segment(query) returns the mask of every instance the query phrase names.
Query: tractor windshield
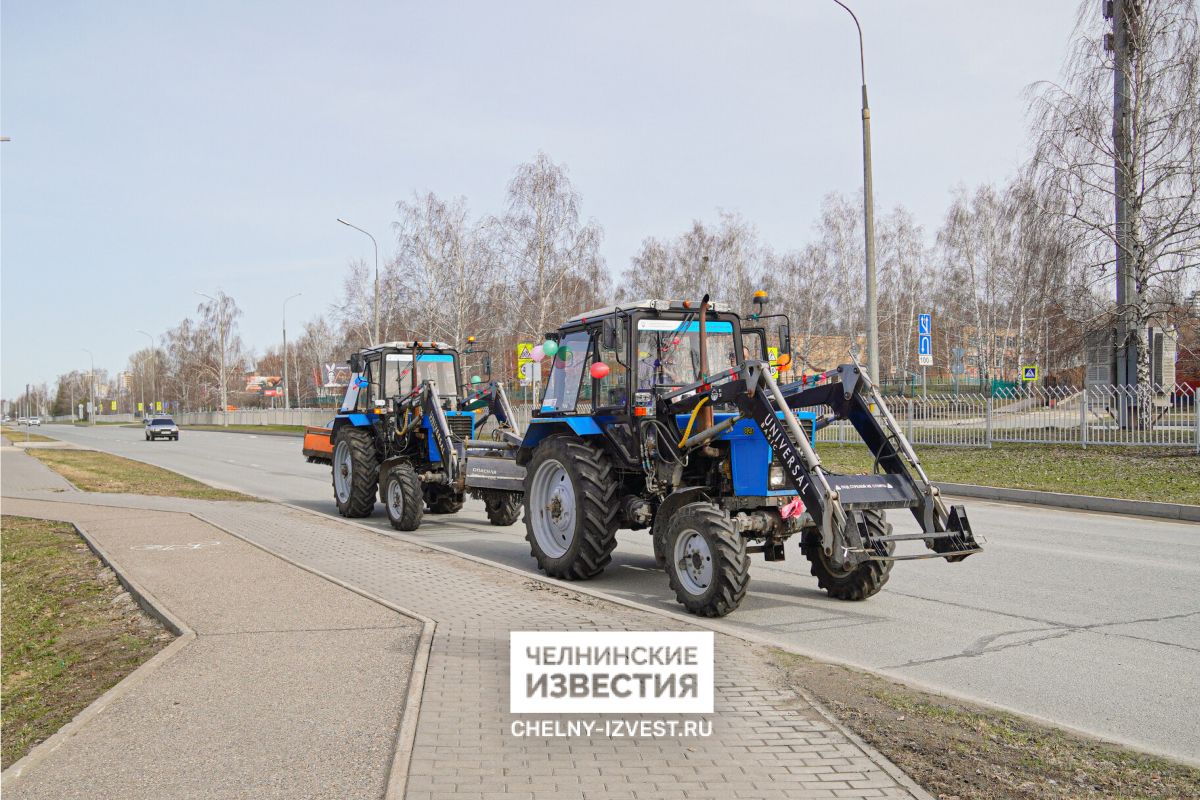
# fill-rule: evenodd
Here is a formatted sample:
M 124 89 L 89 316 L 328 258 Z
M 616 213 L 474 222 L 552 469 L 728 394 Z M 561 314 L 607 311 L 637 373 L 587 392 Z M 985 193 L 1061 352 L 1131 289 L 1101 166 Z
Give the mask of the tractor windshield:
M 695 382 L 700 378 L 699 321 L 656 319 L 640 319 L 638 323 L 637 357 L 638 369 L 638 388 L 644 390 L 660 387 L 680 387 Z M 726 321 L 709 321 L 706 326 L 707 340 L 707 364 L 704 374 L 709 375 L 736 365 L 738 361 L 734 349 L 733 323 Z
M 432 379 L 436 381 L 439 396 L 452 397 L 458 394 L 457 372 L 452 353 L 422 353 L 418 355 L 417 368 L 417 382 Z M 412 391 L 412 353 L 389 353 L 387 357 L 386 380 L 386 397 L 393 398 Z
M 556 354 L 551 358 L 551 369 L 542 402 L 542 411 L 572 412 L 582 410 L 577 407 L 580 400 L 581 383 L 589 350 L 589 335 L 587 331 L 577 331 L 566 335 L 559 343 Z M 584 398 L 585 403 L 590 400 L 590 382 Z

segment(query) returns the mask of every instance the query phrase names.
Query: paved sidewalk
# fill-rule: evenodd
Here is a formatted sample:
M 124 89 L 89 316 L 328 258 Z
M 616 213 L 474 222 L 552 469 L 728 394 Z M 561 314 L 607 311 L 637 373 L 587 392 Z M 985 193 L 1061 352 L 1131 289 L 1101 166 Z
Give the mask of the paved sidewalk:
M 258 545 L 437 621 L 406 790 L 409 800 L 531 798 L 830 798 L 927 797 L 880 757 L 853 742 L 794 692 L 778 685 L 778 675 L 765 665 L 766 649 L 723 634 L 716 634 L 716 707 L 711 738 L 519 738 L 511 735 L 508 708 L 508 635 L 511 630 L 688 630 L 686 622 L 564 591 L 535 580 L 420 547 L 377 532 L 284 507 L 262 503 L 220 503 L 77 493 L 72 500 L 116 507 L 168 505 L 192 512 Z
M 420 623 L 283 561 L 187 514 L 76 503 L 101 496 L 78 492 L 42 493 L 46 500 L 3 499 L 3 513 L 69 521 L 82 526 L 121 570 L 195 633 L 193 638 L 168 657 L 150 663 L 133 683 L 52 752 L 38 755 L 19 776 L 6 772 L 3 796 L 10 798 L 382 798 L 388 780 Z M 38 482 L 40 463 L 24 464 L 5 453 L 3 461 L 5 491 L 16 472 L 24 473 L 20 486 Z

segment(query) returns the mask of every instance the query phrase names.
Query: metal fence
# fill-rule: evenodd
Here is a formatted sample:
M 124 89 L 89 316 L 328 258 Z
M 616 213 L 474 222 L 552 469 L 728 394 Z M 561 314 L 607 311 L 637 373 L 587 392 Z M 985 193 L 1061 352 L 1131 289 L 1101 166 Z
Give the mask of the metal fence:
M 885 397 L 885 402 L 911 442 L 915 445 L 989 447 L 996 443 L 1068 444 L 1081 446 L 1118 445 L 1188 447 L 1200 454 L 1200 407 L 1195 389 L 1184 384 L 1171 387 L 1153 387 L 1094 386 L 1085 390 L 1077 387 L 994 387 L 992 397 L 979 393 L 937 394 Z M 816 441 L 831 443 L 857 443 L 861 441 L 847 422 L 841 420 L 818 431 Z M 521 404 L 513 409 L 521 426 L 528 425 L 534 406 Z
M 1083 389 L 1075 387 L 1022 387 L 999 390 L 990 397 L 979 394 L 936 395 L 884 398 L 891 411 L 913 444 L 988 447 L 995 443 L 1071 444 L 1080 446 L 1115 445 L 1189 447 L 1200 453 L 1200 412 L 1195 389 L 1186 385 L 1167 387 L 1128 387 L 1108 385 Z M 860 441 L 847 422 L 838 422 L 818 432 L 817 442 L 855 442 Z

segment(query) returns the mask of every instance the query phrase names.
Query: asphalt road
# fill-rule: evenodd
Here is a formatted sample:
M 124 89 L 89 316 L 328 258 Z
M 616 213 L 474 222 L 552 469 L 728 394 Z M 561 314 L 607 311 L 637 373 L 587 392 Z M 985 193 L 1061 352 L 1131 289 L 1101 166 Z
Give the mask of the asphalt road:
M 897 563 L 883 592 L 863 603 L 835 602 L 819 591 L 797 547 L 790 547 L 787 562 L 753 562 L 751 592 L 738 611 L 721 623 L 821 658 L 862 667 L 952 694 L 988 702 L 1141 748 L 1200 764 L 1200 525 L 970 500 L 966 502 L 975 531 L 988 541 L 985 552 L 956 565 L 937 560 Z M 181 442 L 144 442 L 141 430 L 121 427 L 72 428 L 48 425 L 47 435 L 167 467 L 204 481 L 334 514 L 329 467 L 304 462 L 297 437 L 183 431 Z M 480 503 L 470 500 L 463 512 L 452 517 L 427 516 L 416 536 L 447 547 L 533 572 L 523 521 L 506 529 L 489 526 Z M 651 605 L 679 610 L 662 571 L 656 570 L 646 532 L 624 531 L 612 566 L 589 587 Z M 910 516 L 891 513 L 897 532 L 917 529 Z M 391 531 L 381 505 L 366 523 Z

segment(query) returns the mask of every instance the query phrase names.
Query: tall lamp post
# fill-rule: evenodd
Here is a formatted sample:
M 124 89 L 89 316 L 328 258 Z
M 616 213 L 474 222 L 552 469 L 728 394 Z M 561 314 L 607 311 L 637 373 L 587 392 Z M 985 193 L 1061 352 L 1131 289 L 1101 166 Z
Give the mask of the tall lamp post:
M 81 348 L 82 351 L 89 354 L 91 367 L 90 371 L 89 390 L 89 423 L 94 426 L 95 423 L 96 406 L 95 397 L 94 356 L 90 350 L 86 348 Z
M 337 218 L 338 222 L 354 229 L 366 235 L 370 238 L 374 245 L 375 259 L 374 302 L 374 331 L 373 336 L 374 340 L 371 344 L 378 344 L 380 340 L 379 323 L 379 282 L 378 249 L 377 243 L 374 237 L 368 232 L 341 218 Z
M 289 381 L 288 358 L 288 351 L 286 331 L 286 307 L 288 302 L 293 299 L 302 295 L 302 293 L 296 293 L 285 299 L 283 303 L 282 329 L 283 337 L 283 365 L 284 399 L 285 409 L 290 409 Z
M 864 178 L 864 214 L 866 265 L 866 302 L 868 353 L 868 372 L 876 383 L 879 377 L 877 291 L 875 253 L 872 164 L 870 130 L 870 113 L 865 75 L 865 60 L 863 38 L 861 26 L 853 11 L 840 0 L 832 0 L 851 16 L 856 26 L 860 48 L 860 69 L 861 77 Z
M 220 361 L 219 372 L 222 422 L 223 426 L 228 427 L 227 412 L 228 414 L 227 391 L 226 362 L 226 330 L 224 322 L 224 314 L 220 301 L 208 294 L 194 290 L 194 293 L 209 299 L 215 304 L 217 312 L 217 319 L 220 354 Z
M 144 379 L 145 365 L 143 365 L 140 376 L 140 383 L 142 414 L 144 420 L 146 418 L 148 409 L 145 403 L 144 386 Z M 153 355 L 154 343 L 153 336 L 140 328 L 135 331 L 146 336 L 148 339 L 152 353 Z M 153 401 L 153 395 L 156 394 L 155 387 L 155 382 L 152 378 L 152 403 Z

